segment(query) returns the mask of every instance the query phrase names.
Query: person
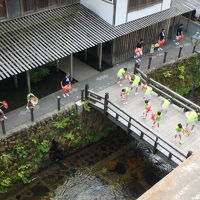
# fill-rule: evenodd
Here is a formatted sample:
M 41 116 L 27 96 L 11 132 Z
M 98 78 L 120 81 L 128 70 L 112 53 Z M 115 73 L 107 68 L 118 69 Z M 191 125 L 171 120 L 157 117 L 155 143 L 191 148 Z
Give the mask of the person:
M 187 112 L 186 113 L 187 122 L 186 125 L 186 129 L 189 129 L 189 124 L 191 124 L 191 133 L 193 133 L 194 132 L 195 124 L 198 120 L 198 114 L 194 111 L 189 111 Z
M 6 101 L 2 101 L 1 103 L 0 101 L 0 120 L 3 120 L 8 118 L 6 117 L 4 112 L 3 109 L 3 108 L 7 109 L 8 107 L 8 105 Z
M 158 51 L 162 51 L 164 49 L 160 48 L 166 43 L 166 30 L 164 29 L 163 28 L 159 34 L 159 38 L 158 42 L 159 46 Z
M 145 119 L 150 111 L 151 111 L 151 106 L 148 100 L 145 100 L 144 104 L 145 102 L 144 106 L 145 110 L 143 112 L 141 117 Z
M 28 93 L 27 98 L 27 104 L 26 108 L 29 109 L 33 108 L 38 102 L 38 98 L 32 93 Z
M 122 81 L 125 77 L 127 70 L 127 68 L 122 68 L 118 71 L 117 76 L 118 79 L 117 82 L 121 87 L 122 85 Z
M 182 143 L 181 138 L 182 133 L 184 129 L 183 128 L 181 123 L 179 123 L 176 128 L 175 131 L 176 129 L 175 137 L 174 135 L 174 140 L 176 143 L 176 138 L 179 137 L 179 144 L 181 144 Z
M 152 114 L 151 118 L 153 121 L 152 127 L 154 127 L 156 123 L 157 123 L 157 125 L 158 129 L 160 125 L 160 121 L 162 117 L 162 114 L 159 110 L 156 114 Z
M 170 100 L 164 99 L 163 99 L 161 103 L 161 112 L 165 114 L 166 117 L 168 110 L 171 103 Z
M 66 73 L 65 77 L 64 77 L 60 83 L 61 85 L 61 87 L 63 91 L 63 97 L 66 98 L 64 97 L 69 96 L 69 92 L 71 89 L 71 77 L 69 73 Z
M 124 104 L 128 104 L 128 97 L 129 95 L 131 90 L 129 90 L 131 89 L 127 87 L 123 89 L 122 88 L 120 95 L 122 98 L 124 102 Z
M 148 86 L 146 82 L 142 87 L 142 89 L 144 92 L 144 99 L 146 100 L 150 100 L 151 98 L 151 94 L 153 89 L 151 88 L 153 87 Z
M 139 58 L 141 58 L 143 54 L 144 40 L 142 39 L 141 38 L 139 43 L 137 43 L 135 50 L 135 54 L 137 55 L 133 58 L 136 58 L 136 63 L 142 62 L 141 61 L 141 59 Z
M 136 75 L 134 75 L 131 79 L 132 84 L 131 85 L 131 91 L 132 91 L 134 87 L 135 89 L 135 95 L 139 94 L 138 93 L 138 90 L 139 84 L 141 80 L 140 76 Z
M 179 45 L 179 42 L 184 39 L 183 30 L 183 24 L 180 24 L 177 30 L 176 35 L 176 40 L 174 40 L 175 44 L 178 45 Z

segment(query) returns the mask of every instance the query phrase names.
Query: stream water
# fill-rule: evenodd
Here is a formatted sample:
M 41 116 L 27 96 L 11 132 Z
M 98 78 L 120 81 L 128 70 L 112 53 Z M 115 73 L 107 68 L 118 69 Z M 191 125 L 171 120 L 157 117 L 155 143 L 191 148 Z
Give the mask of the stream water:
M 122 131 L 119 131 L 110 135 L 99 142 L 80 151 L 75 154 L 68 157 L 61 161 L 50 166 L 41 172 L 33 176 L 31 184 L 27 185 L 19 184 L 12 188 L 8 194 L 4 195 L 0 195 L 0 200 L 132 200 L 136 199 L 172 170 L 170 166 L 162 161 L 158 156 L 154 155 L 146 148 L 132 139 L 132 138 Z

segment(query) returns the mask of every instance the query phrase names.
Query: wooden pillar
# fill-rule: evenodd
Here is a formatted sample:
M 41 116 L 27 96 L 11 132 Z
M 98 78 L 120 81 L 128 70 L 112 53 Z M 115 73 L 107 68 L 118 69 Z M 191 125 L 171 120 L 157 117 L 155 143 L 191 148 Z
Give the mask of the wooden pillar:
M 70 54 L 70 72 L 72 80 L 73 80 L 73 54 Z
M 186 28 L 186 32 L 187 34 L 188 30 L 189 23 L 192 18 L 192 12 L 189 13 L 189 18 L 187 20 Z
M 26 71 L 26 75 L 27 85 L 27 90 L 29 94 L 31 92 L 31 88 L 30 77 L 30 72 L 28 71 Z
M 103 46 L 101 42 L 99 45 L 98 43 L 98 67 L 101 72 L 102 69 L 102 46 Z
M 56 60 L 56 70 L 58 73 L 59 69 L 59 60 L 60 59 Z
M 18 88 L 18 82 L 17 75 L 14 75 L 14 80 L 15 88 Z
M 85 49 L 84 54 L 84 60 L 87 61 L 87 49 Z
M 114 55 L 116 43 L 116 39 L 113 39 L 112 42 L 111 53 L 112 59 L 111 57 L 112 62 L 111 60 L 113 66 L 115 63 L 115 55 Z

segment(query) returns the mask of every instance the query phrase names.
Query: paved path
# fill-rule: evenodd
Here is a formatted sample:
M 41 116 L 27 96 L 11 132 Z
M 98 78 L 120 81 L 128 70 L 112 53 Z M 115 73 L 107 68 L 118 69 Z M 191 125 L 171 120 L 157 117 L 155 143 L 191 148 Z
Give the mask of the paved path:
M 128 104 L 124 105 L 122 100 L 119 95 L 123 87 L 130 87 L 130 85 L 128 81 L 124 81 L 122 87 L 121 87 L 117 84 L 116 84 L 105 89 L 99 92 L 99 94 L 104 95 L 107 91 L 109 94 L 109 99 L 127 113 L 134 118 L 139 121 L 143 124 L 147 125 L 148 127 L 179 147 L 182 151 L 186 153 L 186 155 L 189 150 L 195 150 L 200 148 L 200 122 L 197 122 L 196 128 L 194 133 L 187 137 L 185 136 L 182 137 L 182 142 L 184 142 L 180 145 L 178 141 L 174 143 L 174 139 L 175 129 L 178 123 L 181 123 L 184 127 L 186 123 L 186 119 L 185 114 L 182 109 L 172 104 L 169 109 L 167 116 L 163 116 L 160 122 L 160 127 L 159 129 L 156 125 L 153 129 L 152 126 L 151 113 L 155 113 L 161 109 L 161 103 L 163 98 L 162 97 L 158 97 L 156 93 L 153 93 L 152 98 L 150 102 L 152 107 L 152 111 L 145 120 L 141 117 L 142 113 L 144 110 L 144 106 L 143 93 L 140 87 L 139 92 L 139 94 L 135 96 L 134 91 L 129 95 Z
M 105 71 L 95 76 L 84 81 L 79 82 L 73 85 L 73 89 L 72 93 L 69 98 L 61 98 L 61 105 L 63 106 L 70 103 L 70 102 L 74 102 L 80 99 L 80 89 L 83 88 L 86 83 L 90 84 L 90 89 L 92 89 L 97 92 L 98 92 L 113 85 L 116 80 L 116 74 L 120 67 L 127 67 L 129 71 L 133 71 L 134 62 L 132 58 L 130 60 L 117 65 L 112 68 Z M 17 127 L 25 125 L 30 124 L 30 114 L 28 110 L 27 112 L 24 106 L 17 109 L 6 114 L 8 119 L 5 123 L 6 129 L 7 131 L 7 135 L 11 134 L 13 130 Z M 56 101 L 56 97 L 62 94 L 61 91 L 58 91 L 45 97 L 39 100 L 39 106 L 35 110 L 35 118 L 36 120 L 47 113 L 56 110 L 57 106 Z M 171 61 L 177 58 L 178 52 L 178 48 L 170 40 L 164 48 L 164 50 L 169 51 L 167 61 Z M 189 36 L 184 40 L 183 47 L 184 45 L 182 56 L 187 56 L 192 55 L 192 49 L 191 40 Z M 157 52 L 152 61 L 152 66 L 157 67 L 161 67 L 162 65 L 164 52 Z M 148 55 L 143 57 L 142 62 L 140 67 L 143 71 L 147 70 L 148 60 Z M 5 137 L 2 133 L 2 131 L 0 128 L 0 138 Z

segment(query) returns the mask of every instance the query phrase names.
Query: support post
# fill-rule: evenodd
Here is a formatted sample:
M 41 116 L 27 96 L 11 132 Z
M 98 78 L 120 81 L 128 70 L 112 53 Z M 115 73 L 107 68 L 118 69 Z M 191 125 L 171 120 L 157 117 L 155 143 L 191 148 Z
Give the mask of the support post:
M 192 151 L 188 151 L 186 158 L 189 158 L 192 154 L 193 152 Z
M 32 106 L 30 109 L 31 117 L 31 121 L 34 122 L 34 108 Z
M 59 69 L 59 60 L 60 59 L 56 60 L 56 70 L 58 73 Z
M 131 125 L 131 120 L 132 120 L 130 116 L 128 123 L 127 131 L 130 135 L 131 129 L 130 131 Z
M 183 47 L 180 47 L 179 50 L 178 58 L 182 57 L 181 56 L 182 51 Z
M 102 69 L 102 46 L 103 46 L 101 42 L 99 45 L 98 43 L 98 67 L 101 72 Z
M 168 52 L 164 52 L 164 56 L 163 63 L 167 62 L 166 61 L 167 56 Z
M 193 53 L 195 53 L 196 49 L 196 43 L 193 48 L 192 54 Z
M 141 131 L 140 139 L 143 139 L 144 135 L 143 131 L 142 133 Z
M 134 70 L 134 74 L 138 73 L 137 72 L 137 68 L 141 67 L 140 66 L 136 61 L 135 63 Z
M 5 136 L 6 132 L 5 125 L 5 120 L 3 118 L 1 122 L 2 130 L 2 131 Z
M 189 23 L 192 18 L 192 10 L 189 14 L 189 18 L 187 20 L 186 28 L 186 32 L 187 34 L 188 30 Z
M 14 75 L 14 80 L 15 88 L 18 88 L 18 82 L 17 75 Z
M 148 69 L 150 69 L 152 60 L 152 56 L 149 56 Z
M 84 89 L 81 89 L 81 100 L 83 103 L 84 99 Z
M 61 97 L 59 96 L 57 96 L 57 108 L 59 112 L 60 110 L 60 103 Z
M 84 60 L 87 61 L 87 49 L 85 49 L 84 52 Z
M 73 79 L 73 54 L 70 54 L 70 70 L 71 78 L 71 82 Z
M 85 86 L 85 100 L 88 100 L 88 96 L 89 94 L 88 89 L 89 91 L 89 85 L 87 83 Z
M 26 75 L 27 85 L 27 90 L 29 94 L 31 92 L 31 88 L 30 77 L 30 72 L 28 71 L 26 71 Z
M 115 53 L 116 43 L 116 39 L 113 39 L 112 42 L 111 54 L 112 58 L 111 59 L 112 61 L 112 65 L 116 64 L 115 63 Z
M 108 105 L 109 93 L 105 93 L 104 107 L 104 114 L 107 115 Z
M 156 137 L 156 140 L 154 144 L 153 150 L 153 154 L 156 154 L 157 150 L 158 141 L 158 137 Z

